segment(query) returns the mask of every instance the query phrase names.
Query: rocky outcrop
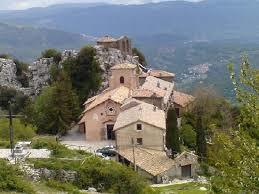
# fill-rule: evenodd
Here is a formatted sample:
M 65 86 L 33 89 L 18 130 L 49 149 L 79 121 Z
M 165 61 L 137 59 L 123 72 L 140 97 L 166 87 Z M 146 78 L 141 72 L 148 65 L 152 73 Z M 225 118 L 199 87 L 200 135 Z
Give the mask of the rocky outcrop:
M 8 59 L 0 59 L 0 85 L 5 86 L 11 87 L 23 92 L 24 94 L 33 96 L 39 94 L 43 87 L 47 86 L 50 81 L 50 69 L 53 62 L 53 58 L 42 58 L 29 65 L 29 88 L 22 88 L 22 86 L 17 79 L 16 74 L 16 64 L 12 60 Z M 100 91 L 105 90 L 108 86 L 108 78 L 110 75 L 110 68 L 116 64 L 123 63 L 127 63 L 138 64 L 138 58 L 133 56 L 123 54 L 120 50 L 112 48 L 105 48 L 102 46 L 95 46 L 96 52 L 96 57 L 98 61 L 103 72 L 103 82 Z M 69 57 L 76 57 L 80 51 L 74 50 L 66 50 L 62 52 L 62 62 Z
M 14 88 L 19 90 L 21 87 L 21 85 L 17 79 L 16 73 L 17 69 L 16 68 L 16 64 L 10 59 L 6 59 L 0 58 L 0 85 L 2 86 L 6 86 Z
M 103 82 L 100 90 L 102 91 L 108 87 L 108 77 L 109 77 L 111 73 L 110 71 L 111 67 L 117 64 L 125 63 L 138 64 L 139 64 L 138 59 L 138 57 L 136 57 L 128 55 L 124 55 L 120 50 L 112 48 L 105 48 L 102 46 L 95 46 L 96 51 L 97 53 L 96 57 L 98 61 L 100 64 L 100 66 L 104 73 L 103 74 Z
M 48 85 L 50 80 L 50 72 L 51 64 L 53 64 L 53 58 L 42 58 L 32 63 L 29 67 L 30 75 L 29 80 L 29 85 L 31 89 L 31 95 L 38 95 L 40 91 L 41 91 L 43 87 Z

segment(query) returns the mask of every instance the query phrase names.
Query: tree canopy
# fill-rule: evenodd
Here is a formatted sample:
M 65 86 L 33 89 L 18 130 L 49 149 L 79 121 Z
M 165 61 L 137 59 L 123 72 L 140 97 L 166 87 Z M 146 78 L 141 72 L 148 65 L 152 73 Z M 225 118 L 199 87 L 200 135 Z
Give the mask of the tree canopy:
M 89 97 L 94 94 L 99 88 L 101 84 L 102 80 L 102 71 L 100 67 L 100 65 L 96 59 L 96 50 L 91 46 L 84 46 L 80 51 L 77 57 L 75 58 L 69 58 L 65 61 L 62 64 L 64 68 L 64 71 L 67 73 L 71 80 L 72 84 L 72 86 L 75 90 L 79 98 L 80 105 L 81 104 Z
M 168 110 L 166 122 L 166 145 L 168 149 L 171 149 L 173 154 L 179 153 L 180 151 L 180 150 L 179 131 L 177 121 L 177 117 L 175 109 L 172 107 Z

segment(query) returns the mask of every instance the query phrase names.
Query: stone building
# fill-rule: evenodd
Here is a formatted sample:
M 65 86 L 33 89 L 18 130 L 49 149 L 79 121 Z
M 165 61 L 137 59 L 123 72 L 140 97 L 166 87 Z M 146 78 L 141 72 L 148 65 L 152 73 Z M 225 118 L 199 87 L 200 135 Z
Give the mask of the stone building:
M 137 64 L 117 64 L 111 68 L 111 74 L 109 78 L 109 87 L 99 94 L 89 99 L 84 103 L 85 109 L 81 116 L 81 119 L 79 123 L 80 131 L 85 134 L 87 140 L 95 141 L 106 140 L 114 140 L 115 138 L 113 128 L 117 120 L 117 117 L 121 111 L 124 103 L 131 98 L 147 103 L 157 108 L 158 112 L 167 112 L 169 106 L 170 106 L 174 103 L 179 110 L 178 112 L 182 112 L 187 105 L 193 100 L 193 97 L 181 93 L 182 99 L 179 95 L 174 95 L 174 92 L 179 93 L 174 90 L 174 83 L 170 82 L 164 80 L 150 75 L 146 77 L 144 83 L 140 85 L 140 77 L 143 73 Z
M 138 146 L 143 148 L 148 147 L 152 149 L 159 150 L 161 151 L 165 149 L 164 144 L 165 146 L 165 139 L 164 139 L 166 131 L 165 115 L 164 111 L 159 109 L 155 106 L 135 99 L 130 99 L 121 107 L 121 111 L 116 121 L 114 128 L 116 139 L 116 145 L 118 149 L 121 149 L 131 147 L 133 142 L 137 144 Z
M 109 36 L 105 36 L 97 40 L 97 44 L 98 46 L 102 46 L 107 49 L 110 48 L 114 48 L 120 50 L 123 54 L 128 55 L 132 55 L 132 45 L 131 41 L 127 36 L 123 36 L 117 39 L 113 38 Z
M 192 177 L 195 176 L 198 166 L 197 156 L 191 153 L 184 152 L 176 156 L 172 160 L 167 154 L 165 145 L 166 131 L 165 111 L 159 109 L 155 106 L 135 99 L 130 99 L 121 107 L 121 111 L 117 118 L 114 128 L 116 139 L 116 145 L 118 156 L 117 160 L 125 164 L 133 166 L 138 173 L 144 176 L 154 183 L 159 183 L 176 178 Z

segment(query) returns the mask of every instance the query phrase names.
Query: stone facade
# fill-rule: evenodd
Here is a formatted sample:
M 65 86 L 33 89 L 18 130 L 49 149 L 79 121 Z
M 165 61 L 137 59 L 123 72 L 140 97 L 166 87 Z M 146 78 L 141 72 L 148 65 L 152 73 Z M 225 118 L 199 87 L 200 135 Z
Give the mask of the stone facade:
M 104 80 L 100 89 L 100 91 L 102 91 L 107 88 L 108 88 L 109 84 L 109 78 L 111 75 L 111 68 L 117 64 L 129 63 L 132 64 L 139 64 L 138 59 L 132 56 L 128 55 L 124 55 L 120 50 L 113 48 L 106 48 L 102 46 L 98 45 L 95 48 L 97 53 L 96 57 L 98 61 L 100 64 L 100 66 L 103 71 L 104 72 L 102 76 L 103 80 Z
M 164 140 L 165 135 L 165 130 L 149 124 L 141 121 L 135 123 L 134 123 L 133 123 L 127 126 L 120 130 L 116 130 L 115 134 L 116 136 L 116 144 L 118 149 L 132 146 L 132 137 L 134 140 L 135 144 L 138 144 L 136 139 L 141 138 L 142 140 L 142 145 L 136 145 L 141 148 L 142 147 L 146 148 L 147 147 L 151 149 L 164 151 L 165 139 Z M 137 125 L 141 125 L 142 126 L 142 130 L 137 130 Z
M 97 45 L 100 46 L 101 46 L 106 49 L 112 48 L 120 50 L 124 55 L 132 55 L 132 45 L 131 41 L 127 36 L 123 36 L 117 39 L 115 39 L 109 36 L 104 36 L 106 37 L 103 37 L 98 40 L 97 41 Z

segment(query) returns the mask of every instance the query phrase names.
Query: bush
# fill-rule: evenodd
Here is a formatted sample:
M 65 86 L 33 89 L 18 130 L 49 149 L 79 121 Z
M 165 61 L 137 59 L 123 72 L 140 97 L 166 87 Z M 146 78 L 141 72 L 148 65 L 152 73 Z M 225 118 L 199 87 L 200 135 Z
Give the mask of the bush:
M 8 101 L 12 99 L 15 102 L 12 107 L 13 111 L 15 114 L 21 112 L 25 106 L 28 99 L 27 95 L 26 97 L 22 92 L 17 91 L 13 88 L 11 88 L 4 86 L 0 86 L 0 97 L 1 95 L 0 104 L 0 108 L 2 108 L 4 110 L 8 110 L 9 106 L 9 105 Z
M 136 194 L 145 193 L 151 193 L 152 191 L 150 190 L 148 185 L 144 179 L 131 169 L 127 167 L 113 161 L 108 161 L 95 157 L 90 157 L 92 158 L 87 158 L 79 169 L 79 173 L 77 182 L 77 186 L 83 189 L 87 189 L 89 187 L 93 187 L 103 192 L 122 194 L 126 193 L 130 194 L 132 193 Z
M 13 166 L 7 164 L 5 161 L 1 160 L 0 161 L 0 191 L 14 191 L 28 194 L 32 194 L 35 193 L 32 188 L 28 181 L 25 181 L 23 177 L 22 178 L 22 174 L 19 170 L 19 169 Z

